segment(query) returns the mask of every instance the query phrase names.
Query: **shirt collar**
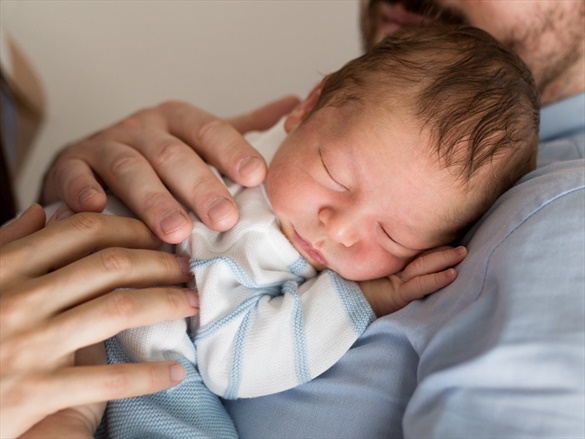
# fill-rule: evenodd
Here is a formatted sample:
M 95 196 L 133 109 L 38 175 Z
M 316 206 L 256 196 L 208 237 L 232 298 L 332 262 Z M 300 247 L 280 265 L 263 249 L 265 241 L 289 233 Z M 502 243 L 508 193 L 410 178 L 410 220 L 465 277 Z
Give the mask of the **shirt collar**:
M 540 141 L 547 141 L 566 136 L 578 133 L 585 132 L 585 92 L 583 92 L 542 108 L 541 110 L 540 131 Z

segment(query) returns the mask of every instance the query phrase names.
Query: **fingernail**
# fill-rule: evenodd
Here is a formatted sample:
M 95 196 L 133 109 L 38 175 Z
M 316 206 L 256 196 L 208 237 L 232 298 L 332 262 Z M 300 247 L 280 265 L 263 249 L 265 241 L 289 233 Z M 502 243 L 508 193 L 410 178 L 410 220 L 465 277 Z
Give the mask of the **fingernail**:
M 57 209 L 50 219 L 47 221 L 47 225 L 74 215 L 74 212 L 67 207 L 69 206 L 64 205 Z
M 233 215 L 235 208 L 233 204 L 224 198 L 218 197 L 211 202 L 208 206 L 208 213 L 209 217 L 213 222 L 217 223 L 221 221 L 225 218 L 229 216 Z
M 167 234 L 171 233 L 183 227 L 187 222 L 186 218 L 182 214 L 182 213 L 174 209 L 172 209 L 163 213 L 160 223 L 161 228 L 164 233 Z
M 184 274 L 191 276 L 193 276 L 193 274 L 190 267 L 190 258 L 186 257 L 177 257 L 181 270 Z
M 463 256 L 467 254 L 467 248 L 464 246 L 458 246 L 456 249 L 458 255 Z
M 88 199 L 97 194 L 99 194 L 97 190 L 91 187 L 84 189 L 79 195 L 79 203 L 82 205 Z
M 185 288 L 184 291 L 190 304 L 193 308 L 198 308 L 199 306 L 199 297 L 198 293 L 194 290 Z
M 259 158 L 254 156 L 250 156 L 245 158 L 240 161 L 238 169 L 239 174 L 247 179 L 253 176 L 259 172 L 263 170 L 264 166 L 263 162 Z
M 185 370 L 182 365 L 178 364 L 173 364 L 170 368 L 170 377 L 172 382 L 180 382 L 184 379 L 186 374 Z

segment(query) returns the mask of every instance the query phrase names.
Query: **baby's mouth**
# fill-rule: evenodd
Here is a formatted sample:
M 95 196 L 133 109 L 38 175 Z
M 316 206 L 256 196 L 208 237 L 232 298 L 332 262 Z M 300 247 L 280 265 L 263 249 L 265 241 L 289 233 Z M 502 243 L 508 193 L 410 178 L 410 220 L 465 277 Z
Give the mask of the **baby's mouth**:
M 295 246 L 306 257 L 308 257 L 309 261 L 314 266 L 318 269 L 322 269 L 328 265 L 326 260 L 322 254 L 318 251 L 307 241 L 300 235 L 293 226 Z

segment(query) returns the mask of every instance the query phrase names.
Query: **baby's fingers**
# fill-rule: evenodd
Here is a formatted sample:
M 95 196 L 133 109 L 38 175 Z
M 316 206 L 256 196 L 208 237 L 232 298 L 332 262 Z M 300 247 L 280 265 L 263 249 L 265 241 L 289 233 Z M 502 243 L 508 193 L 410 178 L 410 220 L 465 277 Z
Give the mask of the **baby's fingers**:
M 401 279 L 406 282 L 418 276 L 428 275 L 440 272 L 456 265 L 462 261 L 467 256 L 467 248 L 460 246 L 455 248 L 449 247 L 440 247 L 421 254 L 410 263 L 406 267 L 400 274 Z
M 434 273 L 414 277 L 400 286 L 400 296 L 406 305 L 412 301 L 420 299 L 445 287 L 454 281 L 458 275 L 455 269 L 450 268 L 446 270 Z

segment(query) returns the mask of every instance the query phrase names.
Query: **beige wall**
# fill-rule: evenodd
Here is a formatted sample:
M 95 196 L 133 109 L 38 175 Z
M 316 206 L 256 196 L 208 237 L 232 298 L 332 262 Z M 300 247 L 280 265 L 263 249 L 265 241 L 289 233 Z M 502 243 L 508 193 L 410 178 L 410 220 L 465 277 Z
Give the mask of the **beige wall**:
M 34 148 L 17 181 L 17 189 L 22 208 L 33 201 L 43 172 L 54 152 L 64 144 L 109 124 L 138 109 L 171 98 L 183 99 L 221 116 L 228 116 L 254 107 L 280 95 L 291 93 L 302 95 L 326 73 L 336 69 L 360 52 L 358 25 L 358 2 L 353 0 L 172 1 L 0 0 L 2 30 L 17 40 L 40 74 L 46 92 L 47 112 L 46 122 L 35 142 Z

